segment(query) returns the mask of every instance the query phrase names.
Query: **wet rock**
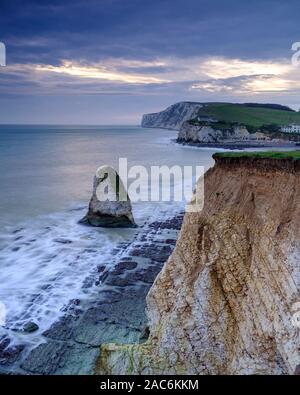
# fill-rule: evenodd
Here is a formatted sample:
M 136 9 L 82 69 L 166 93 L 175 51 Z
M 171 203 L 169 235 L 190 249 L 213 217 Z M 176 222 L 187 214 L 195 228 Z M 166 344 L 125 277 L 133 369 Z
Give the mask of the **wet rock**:
M 100 227 L 117 228 L 119 227 L 132 228 L 136 226 L 132 213 L 131 203 L 122 181 L 116 171 L 111 166 L 101 166 L 98 170 L 94 180 L 92 197 L 89 204 L 89 209 L 87 215 L 79 223 Z
M 108 277 L 109 273 L 109 271 L 107 270 L 105 271 L 99 276 L 99 280 L 100 282 L 104 282 L 107 277 Z
M 136 300 L 141 299 L 139 298 L 145 299 L 152 284 L 151 285 L 149 284 L 142 283 L 138 286 L 132 287 L 126 289 L 126 294 L 128 298 L 131 298 Z
M 141 332 L 146 323 L 145 304 L 146 306 L 145 300 L 139 300 L 127 297 L 114 303 L 103 304 L 89 309 L 84 315 L 79 326 L 75 329 L 74 336 L 75 340 L 80 343 L 96 346 L 103 343 L 112 342 L 125 343 L 138 342 L 141 336 Z
M 86 248 L 86 250 L 85 248 L 83 252 L 85 253 L 89 253 L 87 254 L 91 253 L 95 253 L 98 251 L 96 249 L 88 248 Z
M 19 228 L 17 229 L 13 231 L 12 230 L 12 234 L 16 234 L 19 233 L 25 229 L 23 228 Z
M 168 245 L 157 245 L 151 244 L 153 245 L 143 246 L 139 247 L 141 248 L 135 248 L 131 253 L 132 256 L 140 256 L 148 258 L 158 262 L 165 262 L 171 254 L 173 250 L 172 246 Z
M 111 273 L 114 275 L 118 275 L 123 274 L 125 271 L 130 270 L 128 271 L 135 269 L 137 266 L 138 265 L 137 262 L 131 261 L 120 261 L 112 271 Z
M 25 346 L 19 345 L 10 346 L 10 341 L 11 340 L 6 337 L 4 337 L 0 339 L 0 365 L 4 366 L 13 364 L 16 361 L 23 350 Z
M 101 273 L 105 270 L 106 266 L 104 265 L 99 265 L 97 268 L 98 273 Z
M 150 228 L 154 228 L 155 230 L 162 229 L 169 229 L 180 230 L 183 220 L 184 215 L 183 214 L 179 214 L 173 218 L 167 220 L 163 222 L 157 222 L 159 221 L 154 222 L 149 225 Z
M 28 322 L 24 325 L 23 330 L 24 332 L 28 333 L 32 333 L 38 330 L 39 328 L 39 327 L 35 322 L 31 321 L 29 322 Z
M 169 244 L 175 246 L 176 245 L 176 241 L 178 241 L 173 239 L 168 239 L 164 241 L 166 242 L 164 243 Z
M 48 290 L 53 288 L 53 285 L 51 284 L 46 284 L 44 285 L 43 285 L 39 288 L 43 291 Z
M 80 299 L 73 299 L 69 302 L 72 304 L 76 306 L 80 305 L 81 302 Z
M 87 289 L 92 287 L 94 283 L 94 279 L 91 275 L 90 277 L 87 277 L 84 281 L 82 287 L 83 289 Z
M 51 374 L 55 374 L 58 370 L 67 369 L 69 363 L 69 356 L 70 352 L 77 352 L 76 360 L 77 359 L 81 358 L 81 355 L 75 344 L 69 344 L 65 342 L 49 341 L 47 343 L 41 344 L 30 352 L 21 365 L 21 368 L 31 373 L 47 375 Z M 71 364 L 73 364 L 77 361 L 73 359 Z M 77 369 L 80 371 L 80 368 Z
M 60 358 L 65 352 L 67 348 L 67 344 L 61 343 L 50 342 L 45 344 L 41 344 L 32 351 L 30 353 L 25 359 L 21 366 L 23 369 L 33 373 L 44 374 L 53 374 L 55 370 L 58 366 Z M 51 355 L 51 358 L 48 356 Z
M 134 283 L 132 278 L 123 278 L 118 276 L 112 275 L 114 274 L 109 274 L 106 280 L 105 279 L 105 284 L 111 286 L 125 287 L 129 285 L 133 285 Z
M 161 265 L 152 265 L 154 266 L 150 266 L 145 269 L 138 271 L 135 272 L 131 274 L 129 274 L 123 279 L 134 284 L 135 284 L 139 282 L 143 282 L 145 283 L 152 284 L 157 276 L 161 269 Z
M 62 317 L 56 322 L 47 330 L 43 333 L 44 336 L 51 339 L 63 341 L 64 340 L 69 340 L 71 339 L 73 334 L 73 330 L 76 325 L 78 321 L 78 317 L 75 317 L 71 315 L 67 315 Z
M 120 253 L 121 249 L 117 247 L 118 248 L 114 248 L 111 252 L 112 255 L 118 255 Z
M 116 302 L 122 299 L 122 293 L 119 292 L 115 290 L 111 290 L 105 289 L 101 291 L 99 295 L 98 302 L 99 305 L 107 304 Z
M 62 357 L 58 367 L 54 373 L 57 375 L 92 375 L 95 365 L 100 353 L 99 347 L 91 347 L 87 345 L 75 344 L 71 344 L 68 348 L 66 352 Z
M 63 244 L 71 244 L 72 242 L 72 241 L 67 239 L 61 238 L 57 238 L 53 240 L 55 241 L 55 242 Z
M 135 343 L 139 341 L 140 337 L 140 331 L 135 329 L 130 328 L 120 325 L 113 323 L 108 324 L 102 321 L 97 323 L 86 323 L 86 325 L 78 328 L 78 332 L 76 338 L 76 342 L 92 346 L 99 346 L 104 343 L 113 343 L 126 344 Z

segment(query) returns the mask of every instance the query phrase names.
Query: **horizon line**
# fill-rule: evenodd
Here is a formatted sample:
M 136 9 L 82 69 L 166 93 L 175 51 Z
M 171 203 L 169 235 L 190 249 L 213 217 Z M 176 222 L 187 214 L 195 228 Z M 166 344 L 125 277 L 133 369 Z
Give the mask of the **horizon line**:
M 83 124 L 63 123 L 0 123 L 0 126 L 137 126 L 137 127 L 142 125 L 139 124 L 114 124 Z

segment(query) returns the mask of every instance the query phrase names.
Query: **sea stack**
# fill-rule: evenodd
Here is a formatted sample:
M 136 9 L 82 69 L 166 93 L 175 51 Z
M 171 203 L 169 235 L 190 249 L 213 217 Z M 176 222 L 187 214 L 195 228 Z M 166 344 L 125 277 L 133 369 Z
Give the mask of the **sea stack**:
M 133 217 L 131 202 L 123 183 L 117 172 L 111 166 L 103 166 L 98 169 L 94 178 L 93 189 L 93 193 L 89 205 L 88 212 L 85 217 L 81 219 L 80 223 L 98 227 L 115 228 L 132 228 L 137 227 Z

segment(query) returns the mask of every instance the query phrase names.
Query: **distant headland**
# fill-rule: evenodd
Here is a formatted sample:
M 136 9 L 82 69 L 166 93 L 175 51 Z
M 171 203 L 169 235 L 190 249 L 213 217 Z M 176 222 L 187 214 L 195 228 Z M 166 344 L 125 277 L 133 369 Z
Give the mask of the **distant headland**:
M 229 148 L 239 148 L 263 146 L 293 146 L 300 142 L 300 112 L 297 112 L 286 106 L 278 104 L 270 104 L 248 103 L 241 104 L 231 103 L 219 103 L 179 102 L 158 113 L 145 114 L 142 119 L 142 127 L 174 129 L 179 131 L 177 139 L 177 143 L 200 146 L 223 146 Z

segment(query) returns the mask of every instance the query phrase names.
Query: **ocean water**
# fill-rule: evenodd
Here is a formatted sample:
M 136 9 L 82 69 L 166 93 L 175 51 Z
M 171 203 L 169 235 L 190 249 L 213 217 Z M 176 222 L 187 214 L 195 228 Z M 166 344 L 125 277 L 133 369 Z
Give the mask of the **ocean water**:
M 139 229 L 106 229 L 86 227 L 78 224 L 78 220 L 85 214 L 92 190 L 93 177 L 97 168 L 102 165 L 111 165 L 118 169 L 118 158 L 127 158 L 128 166 L 141 165 L 149 168 L 153 165 L 205 166 L 207 168 L 213 164 L 212 154 L 215 150 L 184 147 L 172 142 L 177 133 L 173 131 L 154 129 L 143 129 L 139 127 L 117 126 L 86 127 L 80 126 L 0 126 L 0 305 L 5 306 L 6 316 L 5 325 L 0 327 L 0 333 L 7 332 L 17 342 L 22 340 L 22 328 L 27 321 L 35 321 L 39 326 L 39 334 L 49 327 L 63 312 L 64 308 L 72 298 L 90 298 L 90 290 L 84 287 L 84 282 L 99 264 L 112 261 L 112 250 L 118 243 L 130 240 Z M 166 218 L 184 207 L 185 202 L 143 202 L 133 203 L 133 210 L 136 221 L 140 227 L 146 221 Z M 33 341 L 34 337 L 27 336 L 26 341 Z

